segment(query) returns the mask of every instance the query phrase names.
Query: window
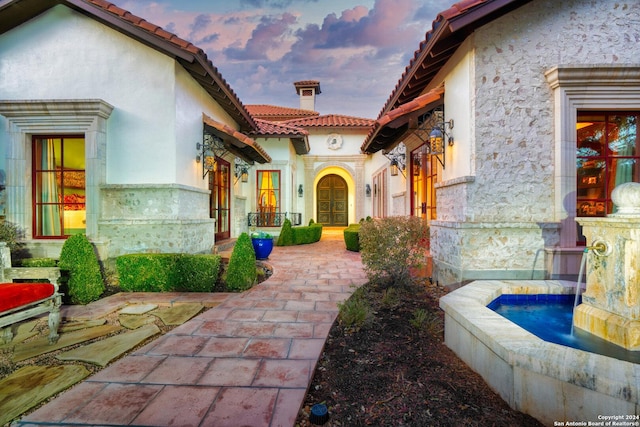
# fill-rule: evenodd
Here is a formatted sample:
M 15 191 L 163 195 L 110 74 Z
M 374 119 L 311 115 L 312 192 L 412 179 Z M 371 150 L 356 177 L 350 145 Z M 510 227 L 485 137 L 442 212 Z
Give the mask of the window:
M 73 234 L 86 233 L 85 168 L 85 142 L 83 136 L 38 136 L 33 138 L 33 229 L 35 238 L 63 238 Z
M 577 149 L 576 153 L 577 181 L 577 195 L 576 216 L 604 216 L 614 211 L 614 207 L 611 201 L 611 192 L 617 185 L 631 181 L 640 182 L 640 174 L 638 168 L 638 161 L 640 157 L 639 145 L 640 141 L 637 132 L 637 126 L 640 113 L 636 112 L 590 112 L 582 111 L 577 114 Z M 579 235 L 578 241 L 584 241 L 584 237 Z
M 258 219 L 258 225 L 269 226 L 275 226 L 279 225 L 279 221 L 277 217 L 280 209 L 280 171 L 260 170 L 257 173 L 257 202 L 259 218 Z

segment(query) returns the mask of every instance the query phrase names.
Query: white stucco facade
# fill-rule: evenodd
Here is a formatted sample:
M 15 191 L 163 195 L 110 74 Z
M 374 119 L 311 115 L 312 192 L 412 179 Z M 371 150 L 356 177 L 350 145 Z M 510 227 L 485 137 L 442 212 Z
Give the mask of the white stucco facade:
M 196 161 L 196 143 L 203 139 L 203 113 L 235 130 L 238 126 L 229 115 L 173 58 L 65 6 L 58 5 L 22 25 L 0 35 L 0 142 L 0 156 L 7 173 L 6 219 L 25 229 L 27 240 L 32 238 L 31 187 L 31 135 L 79 134 L 85 136 L 87 234 L 106 258 L 129 252 L 148 251 L 168 252 L 177 251 L 195 252 L 210 251 L 214 243 L 214 220 L 209 217 L 209 198 L 208 181 L 202 177 L 202 165 Z M 34 256 L 56 256 L 62 244 L 60 240 L 39 240 L 29 242 Z M 233 162 L 234 156 L 226 155 L 228 161 Z

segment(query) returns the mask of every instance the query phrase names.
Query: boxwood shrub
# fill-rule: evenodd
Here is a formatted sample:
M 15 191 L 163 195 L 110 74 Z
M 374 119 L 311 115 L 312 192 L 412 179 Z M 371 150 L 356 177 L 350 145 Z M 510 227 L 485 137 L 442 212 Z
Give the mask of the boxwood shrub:
M 278 239 L 275 246 L 289 246 L 293 245 L 293 237 L 292 224 L 290 220 L 286 218 L 283 223 Z
M 257 279 L 256 258 L 253 246 L 250 238 L 247 233 L 242 233 L 238 238 L 235 244 L 232 252 L 224 279 L 228 291 L 239 292 L 244 291 L 252 287 L 255 283 Z
M 116 259 L 116 267 L 119 277 L 120 287 L 123 291 L 134 292 L 170 292 L 174 291 L 189 292 L 209 292 L 214 289 L 219 273 L 221 259 L 219 255 L 205 254 L 130 254 L 121 256 Z
M 323 227 L 322 224 L 316 223 L 311 219 L 308 226 L 298 226 L 292 227 L 289 219 L 285 219 L 277 242 L 277 246 L 286 246 L 306 244 L 317 242 L 321 239 Z
M 52 258 L 26 258 L 21 260 L 21 266 L 24 267 L 38 268 L 41 267 L 57 267 L 57 261 Z
M 100 266 L 92 245 L 84 234 L 77 234 L 69 237 L 65 242 L 61 250 L 58 266 L 63 274 L 62 283 L 66 285 L 66 290 L 67 296 L 72 304 L 86 304 L 98 300 L 104 291 L 105 287 L 101 272 Z
M 359 237 L 359 233 L 361 225 L 359 224 L 350 224 L 343 232 L 344 239 L 347 250 L 357 252 L 361 251 L 360 250 Z

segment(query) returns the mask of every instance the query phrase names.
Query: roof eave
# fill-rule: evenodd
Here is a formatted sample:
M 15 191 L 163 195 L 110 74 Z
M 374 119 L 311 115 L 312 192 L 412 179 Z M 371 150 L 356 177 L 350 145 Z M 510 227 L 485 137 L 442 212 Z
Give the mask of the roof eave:
M 427 34 L 419 49 L 401 77 L 378 117 L 379 118 L 417 94 L 422 93 L 427 87 L 433 83 L 433 79 L 465 39 L 478 28 L 533 0 L 488 0 L 475 5 L 470 1 L 461 1 L 439 15 L 432 25 L 432 29 Z M 416 77 L 422 69 L 424 75 L 420 78 Z M 467 6 L 469 8 L 462 12 L 458 10 Z
M 13 28 L 57 5 L 64 5 L 109 27 L 133 39 L 174 59 L 189 72 L 192 76 L 214 100 L 220 104 L 239 125 L 245 131 L 256 129 L 257 125 L 242 103 L 203 52 L 193 45 L 189 43 L 190 50 L 183 48 L 167 39 L 163 38 L 132 23 L 101 7 L 84 0 L 7 0 L 0 3 L 0 13 L 5 9 L 16 8 L 13 12 L 15 19 L 7 19 L 0 23 L 0 34 Z

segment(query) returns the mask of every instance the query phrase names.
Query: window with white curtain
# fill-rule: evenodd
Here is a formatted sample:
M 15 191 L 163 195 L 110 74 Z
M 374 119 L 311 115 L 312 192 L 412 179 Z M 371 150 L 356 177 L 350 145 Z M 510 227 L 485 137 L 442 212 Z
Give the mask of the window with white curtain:
M 64 238 L 73 234 L 86 233 L 85 157 L 85 143 L 83 135 L 61 136 L 33 136 L 33 206 L 34 238 Z

